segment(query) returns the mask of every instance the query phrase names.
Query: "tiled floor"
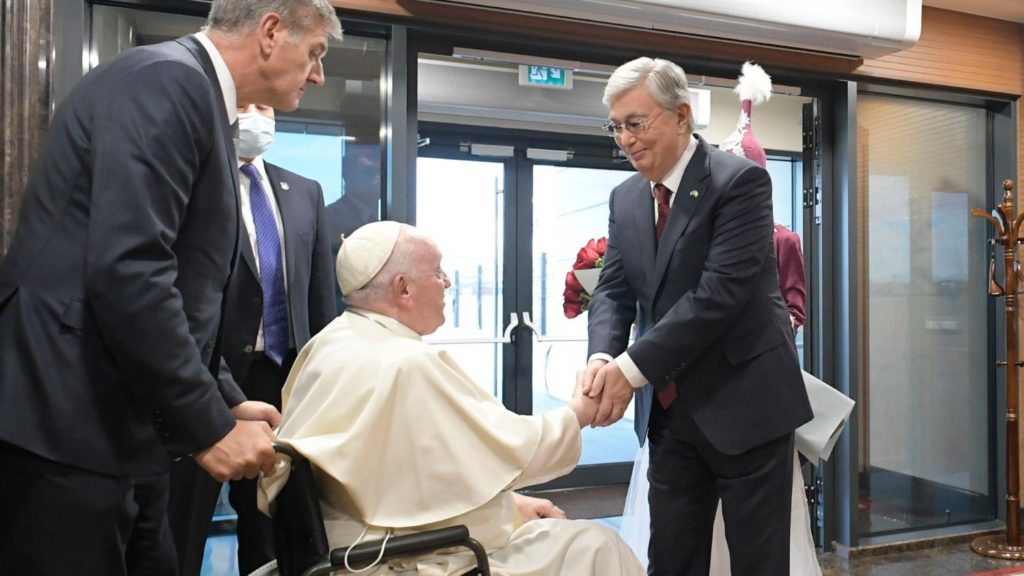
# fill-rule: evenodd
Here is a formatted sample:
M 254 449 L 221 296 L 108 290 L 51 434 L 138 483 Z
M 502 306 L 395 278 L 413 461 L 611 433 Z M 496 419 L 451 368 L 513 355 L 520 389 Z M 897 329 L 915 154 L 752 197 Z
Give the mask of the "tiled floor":
M 1020 574 L 1024 574 L 1024 564 L 987 558 L 976 554 L 971 551 L 967 543 L 951 545 L 925 550 L 902 552 L 879 556 L 846 561 L 833 554 L 819 554 L 819 560 L 824 576 L 905 576 L 909 575 L 946 576 L 964 576 L 969 575 L 986 576 L 995 571 L 991 576 L 1009 576 L 1017 573 L 1017 570 L 1004 571 L 1016 567 L 1020 567 Z
M 818 555 L 824 576 L 1013 576 L 1024 575 L 1024 563 L 1016 563 L 985 558 L 971 552 L 967 544 L 955 544 L 927 550 L 904 552 L 846 561 L 831 553 Z M 237 576 L 236 553 L 236 541 L 233 533 L 211 537 L 207 542 L 202 576 Z M 619 518 L 607 518 L 598 520 L 617 528 Z M 1011 568 L 1020 567 L 1019 573 Z

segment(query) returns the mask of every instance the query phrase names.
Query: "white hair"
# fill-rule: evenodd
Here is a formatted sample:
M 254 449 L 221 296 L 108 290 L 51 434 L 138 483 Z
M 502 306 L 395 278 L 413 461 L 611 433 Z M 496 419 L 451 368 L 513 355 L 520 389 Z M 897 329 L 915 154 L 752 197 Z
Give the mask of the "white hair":
M 330 37 L 340 40 L 342 36 L 342 28 L 334 8 L 328 0 L 214 0 L 204 29 L 216 30 L 228 34 L 244 34 L 254 29 L 265 14 L 272 12 L 280 15 L 284 28 L 302 33 L 309 31 L 314 26 L 322 23 Z
M 392 280 L 399 274 L 412 274 L 417 249 L 421 242 L 415 241 L 426 238 L 416 228 L 407 224 L 401 224 L 392 252 L 385 263 L 374 277 L 368 283 L 344 297 L 346 304 L 365 308 L 382 302 L 387 298 Z
M 624 93 L 638 86 L 643 85 L 651 97 L 665 110 L 674 111 L 684 104 L 690 104 L 690 97 L 686 75 L 682 68 L 669 60 L 641 57 L 626 63 L 617 68 L 609 78 L 604 93 L 603 102 L 606 107 L 610 107 L 613 102 Z M 691 132 L 696 129 L 692 112 L 686 119 Z

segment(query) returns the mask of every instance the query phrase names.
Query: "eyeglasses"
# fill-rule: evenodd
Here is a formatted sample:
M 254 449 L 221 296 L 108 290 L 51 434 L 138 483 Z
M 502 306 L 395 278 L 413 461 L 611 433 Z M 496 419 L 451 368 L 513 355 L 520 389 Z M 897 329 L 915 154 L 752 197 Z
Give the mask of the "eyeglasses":
M 609 136 L 614 138 L 620 136 L 624 130 L 636 136 L 644 133 L 648 130 L 651 123 L 664 112 L 664 109 L 660 109 L 657 113 L 647 117 L 638 117 L 636 116 L 628 118 L 625 123 L 617 123 L 610 121 L 602 127 Z

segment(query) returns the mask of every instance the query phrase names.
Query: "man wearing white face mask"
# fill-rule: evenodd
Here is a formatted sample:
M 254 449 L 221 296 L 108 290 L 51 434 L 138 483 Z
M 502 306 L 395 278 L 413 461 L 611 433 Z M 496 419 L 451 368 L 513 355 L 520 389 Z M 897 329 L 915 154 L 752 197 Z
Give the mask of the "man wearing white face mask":
M 322 189 L 318 183 L 264 161 L 262 155 L 275 142 L 274 108 L 252 104 L 238 108 L 239 135 L 235 145 L 239 156 L 239 204 L 245 234 L 240 243 L 241 258 L 226 301 L 222 372 L 228 370 L 249 400 L 260 400 L 281 408 L 280 392 L 299 349 L 337 315 L 333 284 L 334 274 Z M 181 576 L 199 575 L 206 538 L 220 486 L 190 462 L 180 461 L 172 471 L 170 515 Z M 238 515 L 238 561 L 240 574 L 247 574 L 274 558 L 271 521 L 256 510 L 255 480 L 240 480 L 231 482 L 230 500 Z

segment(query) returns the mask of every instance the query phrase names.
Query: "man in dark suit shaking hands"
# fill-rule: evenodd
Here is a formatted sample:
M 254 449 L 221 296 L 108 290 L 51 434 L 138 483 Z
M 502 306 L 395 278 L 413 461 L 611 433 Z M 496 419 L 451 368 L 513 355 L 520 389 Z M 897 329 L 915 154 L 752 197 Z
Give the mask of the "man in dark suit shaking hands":
M 0 573 L 25 575 L 69 573 L 116 575 L 132 570 L 124 553 L 134 524 L 143 518 L 155 530 L 166 523 L 166 478 L 171 459 L 190 457 L 218 481 L 250 477 L 274 466 L 271 427 L 280 416 L 271 405 L 247 401 L 233 381 L 219 377 L 222 313 L 240 238 L 236 155 L 232 139 L 237 102 L 261 102 L 285 110 L 295 109 L 307 85 L 323 83 L 322 61 L 329 35 L 339 36 L 341 27 L 328 0 L 214 0 L 205 32 L 164 43 L 132 49 L 86 74 L 55 112 L 45 145 L 25 193 L 17 233 L 0 271 L 0 484 L 9 496 L 0 500 Z M 134 487 L 143 479 L 157 490 L 139 499 Z
M 641 58 L 620 66 L 609 79 L 603 100 L 610 109 L 608 130 L 639 173 L 613 189 L 609 203 L 609 235 L 604 267 L 589 309 L 589 363 L 583 374 L 585 391 L 602 399 L 595 425 L 608 425 L 621 418 L 636 389 L 636 432 L 650 441 L 651 564 L 658 575 L 708 575 L 714 515 L 721 497 L 734 575 L 788 575 L 793 431 L 811 418 L 786 309 L 779 292 L 772 233 L 771 181 L 766 171 L 752 162 L 718 150 L 695 134 L 685 73 L 671 61 Z M 638 326 L 635 342 L 628 342 L 633 322 Z
M 263 155 L 273 144 L 276 132 L 274 108 L 252 104 L 239 108 L 239 134 L 237 145 L 239 159 L 240 209 L 244 229 L 240 263 L 229 287 L 224 324 L 224 360 L 221 371 L 229 371 L 247 398 L 281 407 L 281 390 L 299 349 L 337 315 L 334 288 L 335 276 L 322 189 L 319 183 L 264 161 Z M 169 511 L 181 576 L 199 576 L 206 540 L 220 485 L 191 462 L 184 459 L 172 465 L 172 481 Z M 275 558 L 271 521 L 256 509 L 255 479 L 232 480 L 229 500 L 237 513 L 238 565 L 240 574 L 248 574 Z

